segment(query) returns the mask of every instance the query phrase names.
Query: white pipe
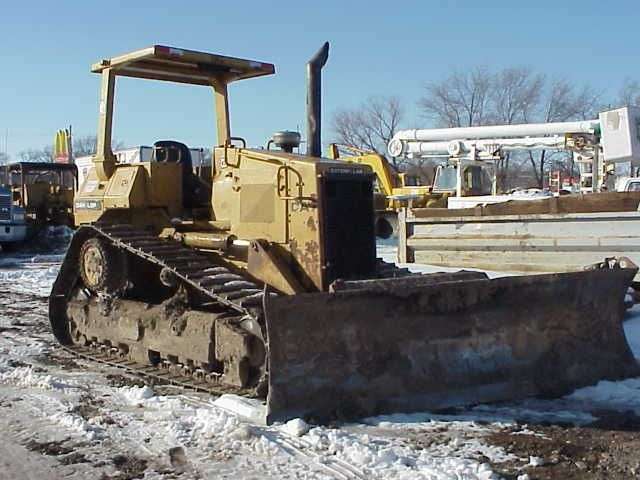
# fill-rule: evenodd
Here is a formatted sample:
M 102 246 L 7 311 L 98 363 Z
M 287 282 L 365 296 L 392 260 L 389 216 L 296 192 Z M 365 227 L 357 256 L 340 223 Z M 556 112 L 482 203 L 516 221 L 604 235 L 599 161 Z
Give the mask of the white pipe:
M 543 123 L 533 124 L 501 125 L 451 128 L 401 130 L 394 135 L 393 139 L 409 141 L 441 141 L 465 139 L 484 139 L 500 137 L 519 137 L 553 135 L 563 135 L 567 133 L 593 133 L 600 125 L 599 120 L 591 120 L 587 121 Z
M 477 151 L 493 153 L 498 150 L 506 151 L 519 150 L 536 150 L 554 148 L 565 148 L 565 140 L 563 136 L 546 137 L 508 138 L 477 140 L 455 140 L 448 142 L 444 141 L 428 142 L 407 142 L 403 154 L 414 156 L 430 155 L 452 156 L 470 152 L 474 147 Z

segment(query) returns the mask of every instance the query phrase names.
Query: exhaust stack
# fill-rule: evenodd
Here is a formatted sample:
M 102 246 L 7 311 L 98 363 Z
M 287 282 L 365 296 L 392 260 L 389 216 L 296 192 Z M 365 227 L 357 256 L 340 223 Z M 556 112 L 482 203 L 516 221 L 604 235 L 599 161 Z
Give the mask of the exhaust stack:
M 306 155 L 314 157 L 320 157 L 322 148 L 321 141 L 321 71 L 328 59 L 329 47 L 329 43 L 325 42 L 324 44 L 309 61 L 307 64 L 307 150 Z

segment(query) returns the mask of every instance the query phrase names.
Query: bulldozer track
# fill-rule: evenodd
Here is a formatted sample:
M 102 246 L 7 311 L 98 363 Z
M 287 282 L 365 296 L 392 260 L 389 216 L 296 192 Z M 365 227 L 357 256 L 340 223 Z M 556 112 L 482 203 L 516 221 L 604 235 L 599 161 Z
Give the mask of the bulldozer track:
M 127 225 L 116 224 L 107 226 L 93 225 L 84 227 L 86 237 L 95 236 L 105 238 L 113 245 L 156 265 L 175 276 L 181 282 L 196 290 L 212 303 L 221 304 L 242 319 L 251 318 L 260 324 L 264 295 L 278 295 L 273 292 L 267 292 L 254 282 L 214 262 L 211 257 L 184 246 L 176 241 L 160 238 L 152 233 Z M 218 395 L 226 393 L 234 393 L 252 397 L 256 395 L 254 388 L 243 388 L 230 386 L 216 381 L 216 373 L 207 373 L 207 379 L 203 379 L 202 372 L 176 369 L 162 362 L 158 366 L 137 363 L 120 355 L 109 345 L 93 342 L 90 346 L 70 345 L 61 345 L 62 349 L 78 357 L 108 365 L 148 379 L 154 382 L 161 382 Z M 67 293 L 55 292 L 60 295 Z
M 215 262 L 214 257 L 185 246 L 174 240 L 161 238 L 148 231 L 125 224 L 115 224 L 105 225 L 95 224 L 82 227 L 84 239 L 92 237 L 101 237 L 108 240 L 112 245 L 140 258 L 152 263 L 201 294 L 210 302 L 222 305 L 238 315 L 238 319 L 251 319 L 261 326 L 265 295 L 278 296 L 276 292 L 269 292 L 245 276 L 232 271 L 227 267 Z M 201 371 L 177 368 L 163 361 L 157 365 L 137 363 L 125 357 L 112 346 L 93 341 L 89 346 L 59 344 L 62 349 L 80 358 L 111 366 L 150 380 L 216 395 L 232 393 L 250 397 L 257 397 L 255 388 L 243 388 L 227 385 L 217 381 L 218 374 L 208 373 L 204 379 Z M 381 279 L 411 275 L 409 271 L 392 264 L 380 261 L 375 276 Z M 55 292 L 55 286 L 52 296 L 66 296 L 69 292 Z M 79 246 L 71 244 L 70 249 Z
M 213 384 L 208 382 L 200 381 L 190 375 L 183 375 L 148 364 L 144 365 L 127 359 L 119 359 L 104 352 L 103 345 L 96 344 L 92 347 L 69 346 L 59 345 L 60 349 L 78 358 L 120 369 L 130 374 L 143 378 L 151 384 L 167 384 L 214 395 L 219 395 L 230 393 L 251 397 L 255 396 L 253 389 L 244 389 L 223 384 Z

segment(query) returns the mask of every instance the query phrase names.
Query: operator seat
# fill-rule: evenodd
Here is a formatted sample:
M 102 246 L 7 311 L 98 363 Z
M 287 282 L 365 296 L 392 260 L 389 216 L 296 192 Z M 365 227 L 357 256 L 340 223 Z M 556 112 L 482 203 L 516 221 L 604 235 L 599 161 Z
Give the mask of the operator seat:
M 201 206 L 209 201 L 210 196 L 210 192 L 204 191 L 201 182 L 197 176 L 193 173 L 191 152 L 187 145 L 177 141 L 171 140 L 161 140 L 154 143 L 155 160 L 159 162 L 168 163 L 176 163 L 182 166 L 182 185 L 183 207 L 187 209 L 192 209 Z

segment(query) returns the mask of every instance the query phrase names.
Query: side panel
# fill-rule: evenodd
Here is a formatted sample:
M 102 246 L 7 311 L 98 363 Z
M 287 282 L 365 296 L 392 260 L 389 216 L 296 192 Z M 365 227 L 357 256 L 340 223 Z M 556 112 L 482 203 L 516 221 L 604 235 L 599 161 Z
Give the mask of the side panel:
M 262 238 L 282 244 L 286 238 L 286 224 L 285 201 L 278 198 L 276 188 L 277 167 L 267 164 L 261 165 L 253 160 L 240 157 L 243 167 L 235 172 L 234 186 L 231 190 L 231 193 L 239 204 L 239 209 L 234 211 L 237 215 L 232 221 L 232 229 L 239 238 L 251 239 Z
M 126 165 L 118 167 L 106 185 L 104 199 L 104 209 L 127 208 L 139 208 L 147 205 L 146 190 L 145 185 L 147 176 L 145 170 L 139 166 Z
M 270 162 L 253 158 L 249 155 L 243 154 L 237 149 L 229 148 L 217 148 L 215 152 L 215 175 L 212 190 L 212 203 L 216 222 L 230 222 L 232 234 L 238 238 L 248 240 L 260 238 L 283 244 L 286 240 L 286 225 L 287 221 L 285 201 L 279 198 L 276 190 L 279 162 Z
M 408 216 L 401 226 L 399 233 L 400 257 L 415 262 L 444 266 L 461 267 L 471 267 L 499 271 L 528 272 L 563 272 L 578 270 L 584 265 L 602 261 L 604 257 L 627 256 L 635 263 L 640 263 L 640 212 L 627 212 L 506 216 L 443 218 L 419 218 Z

